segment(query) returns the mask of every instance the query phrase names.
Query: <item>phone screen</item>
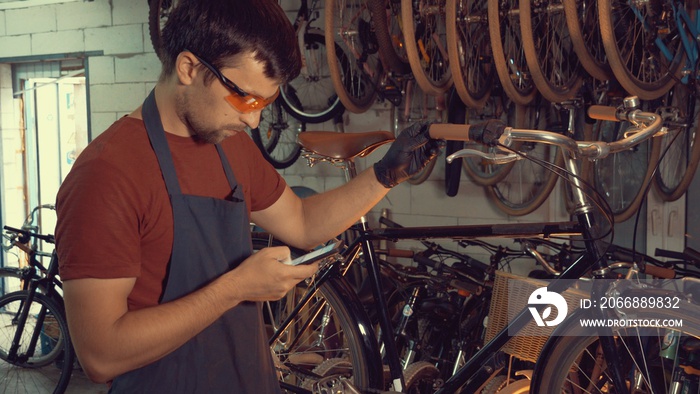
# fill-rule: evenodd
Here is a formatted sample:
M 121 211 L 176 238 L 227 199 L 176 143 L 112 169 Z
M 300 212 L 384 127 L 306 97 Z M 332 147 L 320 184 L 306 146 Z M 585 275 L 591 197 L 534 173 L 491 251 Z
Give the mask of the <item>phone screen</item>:
M 337 241 L 299 257 L 293 260 L 289 265 L 309 264 L 331 255 L 339 251 L 342 241 Z

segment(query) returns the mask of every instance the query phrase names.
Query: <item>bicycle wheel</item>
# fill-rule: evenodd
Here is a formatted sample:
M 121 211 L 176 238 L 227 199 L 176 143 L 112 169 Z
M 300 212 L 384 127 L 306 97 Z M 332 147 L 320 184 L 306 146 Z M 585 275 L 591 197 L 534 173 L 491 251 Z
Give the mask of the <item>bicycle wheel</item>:
M 520 7 L 520 22 L 522 42 L 526 60 L 534 83 L 542 96 L 551 102 L 559 103 L 575 98 L 582 83 L 580 72 L 580 62 L 575 54 L 572 41 L 568 30 L 561 0 L 538 1 L 522 0 L 518 3 Z
M 558 177 L 554 172 L 532 160 L 518 160 L 505 177 L 495 185 L 485 187 L 491 201 L 503 212 L 512 216 L 521 216 L 531 213 L 542 205 L 556 185 Z M 532 126 L 524 128 L 557 131 L 566 129 L 561 120 L 549 102 L 543 100 L 536 106 L 528 107 L 526 111 L 526 122 Z M 540 162 L 553 163 L 558 167 L 562 167 L 564 163 L 563 155 L 557 146 L 539 143 L 524 143 L 517 147 L 514 147 L 516 151 Z
M 294 164 L 300 155 L 301 147 L 297 142 L 297 135 L 305 130 L 305 124 L 289 116 L 282 106 L 282 99 L 278 98 L 273 104 L 269 106 L 262 111 L 260 123 L 258 127 L 251 130 L 251 136 L 265 158 L 269 162 L 277 169 L 284 169 Z
M 447 48 L 450 68 L 456 90 L 464 104 L 475 109 L 482 109 L 488 98 L 496 78 L 488 32 L 488 8 L 486 0 L 449 0 L 446 7 L 446 24 Z
M 370 12 L 367 6 L 367 0 L 327 0 L 325 4 L 325 39 L 330 73 L 335 90 L 346 109 L 354 113 L 362 113 L 369 109 L 375 100 L 380 79 L 383 73 L 376 36 L 372 30 Z
M 401 27 L 401 15 L 400 2 L 389 0 L 368 0 L 368 5 L 370 8 L 373 25 L 379 48 L 379 54 L 384 69 L 393 73 L 400 75 L 405 75 L 410 73 L 410 66 L 408 62 L 408 57 L 406 53 L 405 39 Z
M 2 267 L 0 270 L 0 296 L 3 296 L 9 293 L 15 292 L 23 289 L 25 283 L 22 279 L 22 274 L 19 268 L 9 267 Z
M 381 371 L 370 372 L 367 360 L 380 355 L 368 354 L 361 341 L 366 339 L 350 311 L 348 303 L 352 301 L 343 296 L 338 286 L 344 286 L 332 279 L 323 283 L 306 305 L 295 315 L 287 329 L 274 333 L 277 339 L 271 343 L 271 348 L 275 356 L 281 383 L 287 385 L 311 389 L 314 385 L 330 379 L 339 378 L 350 379 L 353 386 L 361 390 L 382 384 L 373 380 L 370 376 L 381 376 Z M 312 284 L 309 288 L 303 287 L 297 288 L 298 294 L 297 299 L 301 299 L 305 292 L 317 290 Z
M 157 56 L 162 60 L 162 39 L 161 34 L 162 28 L 165 24 L 170 14 L 177 4 L 178 4 L 179 0 L 151 0 L 148 2 L 149 6 L 148 22 L 149 20 L 149 34 L 152 45 Z
M 502 1 L 488 1 L 488 12 L 489 34 L 495 67 L 503 89 L 514 102 L 521 105 L 528 105 L 534 100 L 537 93 L 522 47 L 518 0 L 506 0 Z
M 673 111 L 674 117 L 668 129 L 668 133 L 654 139 L 654 144 L 658 145 L 657 149 L 661 153 L 665 151 L 669 144 L 673 141 L 667 152 L 660 162 L 659 168 L 654 177 L 654 185 L 655 189 L 664 201 L 675 201 L 683 195 L 692 181 L 700 161 L 700 135 L 697 118 L 698 98 L 692 88 L 678 83 L 672 91 L 671 106 L 669 110 Z
M 401 0 L 402 26 L 405 39 L 406 50 L 411 70 L 420 88 L 427 94 L 436 95 L 445 93 L 452 85 L 452 77 L 449 66 L 449 58 L 447 50 L 445 12 L 444 0 Z
M 501 119 L 508 125 L 512 125 L 517 128 L 519 124 L 523 122 L 526 114 L 525 107 L 516 104 L 502 95 L 494 95 L 488 99 L 483 109 L 479 110 L 470 109 L 467 115 L 468 119 L 468 123 L 480 123 L 490 119 Z M 481 186 L 489 186 L 494 185 L 503 180 L 515 165 L 515 162 L 504 164 L 493 164 L 480 158 L 464 158 L 463 162 L 463 167 L 465 172 L 474 183 Z M 494 153 L 499 150 L 494 147 L 487 147 L 482 144 L 469 144 L 468 148 L 479 150 L 490 153 Z M 516 144 L 513 148 L 517 149 L 522 145 Z
M 602 81 L 610 80 L 612 73 L 606 58 L 601 36 L 598 15 L 598 8 L 596 0 L 563 0 L 564 10 L 568 31 L 570 35 L 573 48 L 582 66 L 592 77 Z
M 669 15 L 664 2 L 650 2 L 643 5 L 636 3 L 630 3 L 625 0 L 602 0 L 598 2 L 599 19 L 602 39 L 608 61 L 617 80 L 628 93 L 635 95 L 644 100 L 656 99 L 669 91 L 678 77 L 685 57 L 678 28 L 673 21 L 673 15 Z
M 652 141 L 645 141 L 629 150 L 617 153 L 602 159 L 596 160 L 593 164 L 593 178 L 595 189 L 600 192 L 610 206 L 616 222 L 622 222 L 633 216 L 640 207 L 645 195 L 646 186 L 650 180 L 655 165 L 659 156 L 658 146 L 654 147 Z M 596 139 L 609 142 L 621 139 L 629 124 L 624 122 L 597 121 L 595 131 Z
M 51 299 L 40 293 L 35 293 L 19 342 L 19 347 L 13 357 L 10 352 L 10 347 L 16 333 L 19 313 L 28 296 L 28 291 L 19 291 L 0 297 L 0 359 L 4 365 L 0 365 L 0 382 L 2 382 L 3 392 L 14 393 L 63 393 L 68 385 L 72 372 L 74 356 L 63 309 Z M 36 342 L 32 345 L 33 335 Z
M 541 355 L 535 369 L 530 392 L 543 393 L 658 393 L 681 392 L 672 390 L 674 372 L 678 373 L 679 361 L 686 365 L 694 355 L 695 346 L 700 338 L 700 322 L 698 318 L 699 311 L 697 305 L 688 305 L 678 309 L 660 309 L 639 312 L 636 317 L 642 319 L 648 319 L 650 326 L 642 328 L 622 328 L 615 331 L 615 341 L 619 354 L 619 359 L 614 361 L 614 365 L 620 367 L 628 386 L 621 389 L 614 388 L 608 371 L 609 367 L 597 336 L 590 336 L 591 328 L 582 329 L 578 324 L 572 325 L 559 336 L 550 351 Z M 672 328 L 659 327 L 654 325 L 667 319 L 682 319 L 682 327 Z M 669 345 L 676 349 L 676 353 L 668 353 Z
M 292 116 L 302 122 L 317 123 L 324 122 L 333 118 L 344 110 L 342 103 L 335 91 L 329 70 L 325 36 L 320 30 L 310 29 L 303 36 L 302 56 L 304 61 L 304 65 L 299 76 L 281 87 L 280 92 L 281 102 L 286 111 Z M 336 48 L 336 52 L 343 52 Z

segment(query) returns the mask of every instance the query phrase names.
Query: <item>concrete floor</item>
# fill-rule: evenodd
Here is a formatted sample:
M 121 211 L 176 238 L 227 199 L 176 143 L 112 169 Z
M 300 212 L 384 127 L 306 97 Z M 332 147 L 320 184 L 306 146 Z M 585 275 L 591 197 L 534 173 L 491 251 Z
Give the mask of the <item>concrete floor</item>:
M 58 374 L 58 369 L 52 370 L 47 367 L 32 371 L 25 368 L 18 368 L 12 367 L 8 364 L 0 361 L 0 392 L 4 393 L 19 394 L 35 394 L 52 393 L 53 387 L 43 387 L 46 381 L 46 375 L 54 373 Z M 105 394 L 109 391 L 107 385 L 92 383 L 81 370 L 75 369 L 65 394 Z

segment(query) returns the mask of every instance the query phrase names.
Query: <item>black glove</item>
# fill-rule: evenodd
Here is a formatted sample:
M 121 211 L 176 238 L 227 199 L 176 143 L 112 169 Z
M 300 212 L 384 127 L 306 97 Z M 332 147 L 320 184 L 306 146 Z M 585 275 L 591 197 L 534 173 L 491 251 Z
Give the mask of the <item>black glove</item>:
M 391 188 L 414 175 L 424 168 L 426 164 L 436 157 L 439 152 L 440 146 L 439 141 L 430 138 L 428 133 L 430 125 L 433 121 L 422 121 L 414 124 L 403 130 L 392 144 L 383 158 L 378 162 L 374 164 L 374 170 L 378 181 L 387 188 Z
M 500 137 L 504 132 L 506 125 L 505 123 L 498 119 L 491 119 L 482 123 L 470 125 L 469 132 L 469 140 L 489 146 L 494 146 L 497 144 Z

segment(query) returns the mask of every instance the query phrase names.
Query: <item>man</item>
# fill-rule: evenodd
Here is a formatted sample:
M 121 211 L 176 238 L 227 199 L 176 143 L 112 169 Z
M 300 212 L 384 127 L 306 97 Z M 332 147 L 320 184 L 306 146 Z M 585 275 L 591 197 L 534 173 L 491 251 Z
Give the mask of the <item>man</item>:
M 141 107 L 118 121 L 88 146 L 63 184 L 57 198 L 58 222 L 56 233 L 66 309 L 74 345 L 84 371 L 93 381 L 110 382 L 112 393 L 197 393 L 245 392 L 266 393 L 279 391 L 257 301 L 278 300 L 299 282 L 314 274 L 317 265 L 291 267 L 280 262 L 290 257 L 287 247 L 266 248 L 252 255 L 249 226 L 251 220 L 291 246 L 308 249 L 340 233 L 374 205 L 395 185 L 419 170 L 437 154 L 437 143 L 427 137 L 426 125 L 413 126 L 397 139 L 381 161 L 339 189 L 300 200 L 273 168 L 265 162 L 243 129 L 257 127 L 261 109 L 275 99 L 280 85 L 294 78 L 300 70 L 300 58 L 293 28 L 275 0 L 182 0 L 163 29 L 164 53 L 163 70 L 157 86 Z

